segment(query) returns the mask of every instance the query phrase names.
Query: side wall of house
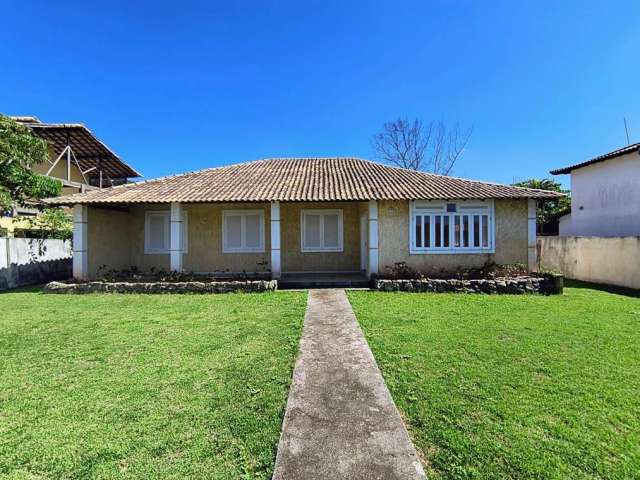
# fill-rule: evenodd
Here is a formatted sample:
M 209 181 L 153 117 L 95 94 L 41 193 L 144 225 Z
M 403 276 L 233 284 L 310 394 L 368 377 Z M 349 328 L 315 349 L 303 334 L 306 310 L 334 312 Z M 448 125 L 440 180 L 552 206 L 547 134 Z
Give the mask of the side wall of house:
M 640 156 L 636 151 L 622 156 L 574 170 L 571 174 L 572 211 L 570 221 L 561 231 L 561 235 L 586 236 L 617 236 L 640 235 Z
M 495 254 L 409 254 L 409 215 L 410 203 L 406 201 L 379 201 L 379 263 L 380 273 L 384 273 L 385 267 L 392 267 L 395 263 L 404 262 L 413 269 L 428 274 L 435 274 L 479 267 L 491 260 L 499 264 L 512 264 L 516 263 L 527 264 L 527 199 L 518 199 L 514 200 L 495 200 Z
M 130 233 L 129 214 L 125 211 L 119 211 L 94 207 L 88 207 L 87 237 L 88 243 L 88 269 L 90 278 L 95 278 L 102 266 L 104 270 L 120 270 L 128 268 L 131 264 L 130 251 Z
M 308 203 L 281 203 L 281 238 L 282 272 L 320 271 L 360 271 L 360 216 L 362 212 L 366 212 L 366 205 L 356 202 L 326 202 Z M 340 209 L 343 213 L 343 252 L 302 252 L 301 245 L 301 211 L 314 209 Z
M 262 272 L 270 269 L 270 205 L 265 203 L 235 203 L 233 204 L 184 204 L 183 208 L 187 215 L 188 231 L 188 251 L 184 255 L 184 270 L 203 273 L 220 272 L 238 273 L 245 272 Z M 265 253 L 222 253 L 222 210 L 243 210 L 263 210 L 265 222 Z M 131 264 L 143 271 L 148 271 L 152 268 L 164 270 L 170 270 L 169 254 L 144 254 L 145 224 L 145 211 L 169 211 L 169 204 L 150 205 L 138 205 L 131 208 L 130 216 L 131 242 L 130 250 Z

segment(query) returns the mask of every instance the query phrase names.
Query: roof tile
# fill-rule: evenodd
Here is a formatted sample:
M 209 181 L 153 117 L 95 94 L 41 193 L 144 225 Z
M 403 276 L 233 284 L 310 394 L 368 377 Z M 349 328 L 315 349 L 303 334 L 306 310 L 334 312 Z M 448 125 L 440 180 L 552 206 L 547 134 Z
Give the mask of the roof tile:
M 302 158 L 268 159 L 214 168 L 146 181 L 122 185 L 101 190 L 50 199 L 50 204 L 148 203 L 187 202 L 248 202 L 285 201 L 348 201 L 430 199 L 535 198 L 542 199 L 559 197 L 558 193 L 438 175 L 395 167 L 357 158 L 340 157 L 336 158 Z

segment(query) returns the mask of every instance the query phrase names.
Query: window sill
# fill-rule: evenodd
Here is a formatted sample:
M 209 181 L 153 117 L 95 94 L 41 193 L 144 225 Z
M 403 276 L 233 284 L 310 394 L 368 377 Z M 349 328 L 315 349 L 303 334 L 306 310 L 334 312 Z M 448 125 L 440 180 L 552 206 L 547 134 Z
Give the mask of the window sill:
M 248 254 L 265 253 L 265 249 L 223 249 L 222 253 L 225 254 Z
M 170 250 L 159 250 L 155 251 L 151 250 L 152 251 L 146 250 L 144 252 L 145 255 L 168 255 L 170 254 Z M 188 251 L 189 250 L 181 252 L 184 254 L 188 254 Z
M 306 248 L 301 250 L 302 253 L 342 253 L 344 250 L 342 248 L 338 249 L 310 249 Z

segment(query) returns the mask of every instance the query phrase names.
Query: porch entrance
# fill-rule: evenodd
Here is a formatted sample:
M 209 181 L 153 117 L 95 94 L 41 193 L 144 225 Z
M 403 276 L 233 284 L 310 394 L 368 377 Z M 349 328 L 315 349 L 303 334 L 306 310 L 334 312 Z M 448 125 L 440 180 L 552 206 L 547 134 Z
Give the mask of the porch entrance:
M 283 273 L 278 285 L 278 289 L 309 288 L 366 288 L 370 287 L 371 283 L 365 272 L 355 271 L 353 272 L 310 272 L 288 273 Z

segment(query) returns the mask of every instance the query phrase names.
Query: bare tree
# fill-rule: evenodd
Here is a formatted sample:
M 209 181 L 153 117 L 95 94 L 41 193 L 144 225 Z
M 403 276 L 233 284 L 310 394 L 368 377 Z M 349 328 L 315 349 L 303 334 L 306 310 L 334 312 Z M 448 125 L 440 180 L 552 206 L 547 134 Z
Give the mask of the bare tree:
M 457 123 L 451 129 L 447 128 L 443 122 L 430 122 L 425 126 L 420 119 L 416 119 L 411 122 L 405 118 L 399 118 L 395 121 L 385 123 L 382 132 L 375 135 L 372 139 L 372 146 L 380 159 L 390 164 L 404 168 L 428 171 L 443 175 L 449 175 L 454 166 L 461 156 L 472 134 L 473 128 L 462 131 Z

